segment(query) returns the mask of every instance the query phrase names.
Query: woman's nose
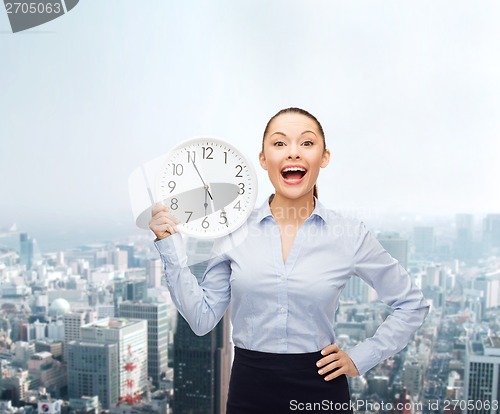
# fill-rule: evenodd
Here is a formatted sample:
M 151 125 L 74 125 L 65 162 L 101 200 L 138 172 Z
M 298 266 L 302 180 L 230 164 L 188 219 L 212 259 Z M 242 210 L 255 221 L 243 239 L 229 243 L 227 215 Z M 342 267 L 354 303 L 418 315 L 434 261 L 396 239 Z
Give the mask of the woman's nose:
M 292 145 L 292 146 L 289 147 L 289 150 L 288 159 L 294 159 L 292 158 L 299 159 L 300 157 L 299 148 L 296 148 L 298 147 Z

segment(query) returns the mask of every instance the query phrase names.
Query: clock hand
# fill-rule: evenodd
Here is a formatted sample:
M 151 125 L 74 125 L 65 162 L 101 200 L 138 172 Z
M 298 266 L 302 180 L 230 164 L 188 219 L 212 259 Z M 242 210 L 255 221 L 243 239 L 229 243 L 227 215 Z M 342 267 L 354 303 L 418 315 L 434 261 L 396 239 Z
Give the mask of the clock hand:
M 199 176 L 203 184 L 206 191 L 212 200 L 213 200 L 213 198 L 208 189 L 208 186 L 203 179 L 203 178 L 198 169 L 193 159 L 193 164 L 195 169 Z
M 207 200 L 207 195 L 208 191 L 205 185 L 205 200 L 204 204 L 205 212 L 205 216 L 207 216 L 207 209 L 208 205 Z

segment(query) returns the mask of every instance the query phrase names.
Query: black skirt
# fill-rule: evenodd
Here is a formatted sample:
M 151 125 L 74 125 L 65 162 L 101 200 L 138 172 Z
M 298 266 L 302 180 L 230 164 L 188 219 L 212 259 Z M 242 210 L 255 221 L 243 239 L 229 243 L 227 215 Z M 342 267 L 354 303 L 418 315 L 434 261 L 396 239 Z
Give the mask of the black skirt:
M 301 412 L 352 413 L 347 377 L 343 375 L 326 382 L 323 375 L 318 374 L 317 361 L 323 357 L 319 352 L 295 354 L 281 354 L 267 353 L 243 349 L 235 347 L 235 354 L 231 373 L 226 414 L 260 414 L 264 413 L 281 414 Z

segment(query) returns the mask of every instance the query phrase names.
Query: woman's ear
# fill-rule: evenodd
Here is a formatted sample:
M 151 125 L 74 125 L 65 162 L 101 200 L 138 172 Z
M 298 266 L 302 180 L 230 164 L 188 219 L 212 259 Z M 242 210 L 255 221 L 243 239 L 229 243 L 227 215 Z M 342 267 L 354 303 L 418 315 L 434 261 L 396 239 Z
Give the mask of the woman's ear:
M 259 154 L 259 158 L 260 164 L 264 170 L 267 170 L 267 165 L 265 157 L 263 153 L 264 152 L 260 152 Z
M 321 168 L 325 168 L 329 163 L 330 159 L 330 150 L 326 149 L 323 153 L 321 165 L 320 166 Z

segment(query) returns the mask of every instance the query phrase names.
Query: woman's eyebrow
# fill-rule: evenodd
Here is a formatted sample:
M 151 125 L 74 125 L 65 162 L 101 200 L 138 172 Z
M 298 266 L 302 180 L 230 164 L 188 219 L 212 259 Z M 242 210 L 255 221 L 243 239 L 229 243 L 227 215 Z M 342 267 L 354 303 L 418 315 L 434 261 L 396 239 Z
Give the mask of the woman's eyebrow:
M 307 130 L 301 133 L 301 135 L 303 135 L 307 133 L 311 133 L 315 135 L 316 137 L 317 135 L 314 131 L 310 130 Z
M 287 136 L 285 133 L 278 131 L 273 133 L 272 132 L 271 136 L 276 134 L 281 135 L 285 137 Z
M 301 136 L 307 134 L 307 133 L 311 133 L 317 136 L 317 135 L 314 131 L 310 130 L 306 130 L 301 133 Z M 286 137 L 288 136 L 284 133 L 280 131 L 276 131 L 271 134 L 271 136 L 276 134 Z

